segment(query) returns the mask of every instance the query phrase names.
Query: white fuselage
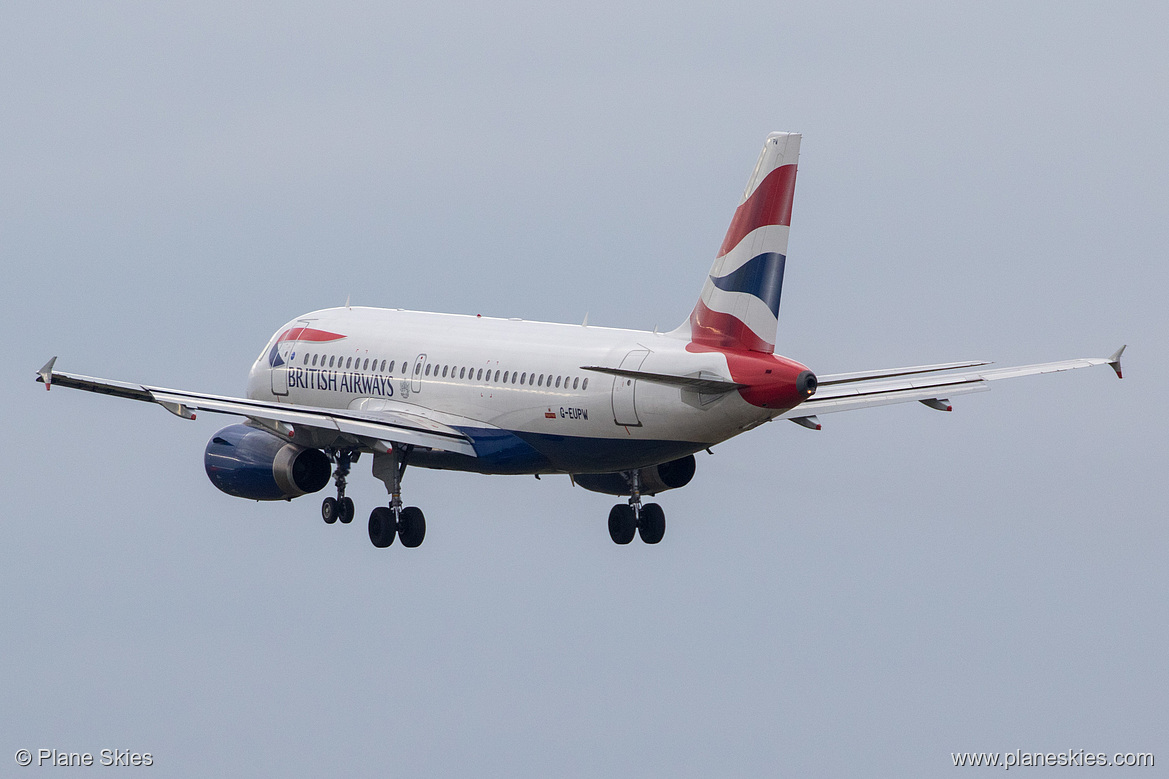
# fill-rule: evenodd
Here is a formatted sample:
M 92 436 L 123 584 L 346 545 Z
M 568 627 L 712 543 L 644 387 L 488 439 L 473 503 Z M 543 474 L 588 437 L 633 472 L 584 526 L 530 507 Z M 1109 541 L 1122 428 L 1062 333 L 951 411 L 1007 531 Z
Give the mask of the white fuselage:
M 652 373 L 732 379 L 725 354 L 715 351 L 692 351 L 686 338 L 673 334 L 470 316 L 357 307 L 314 311 L 289 322 L 274 335 L 251 368 L 247 392 L 249 398 L 373 413 L 387 409 L 404 411 L 458 427 L 484 448 L 477 458 L 439 453 L 414 457 L 419 465 L 491 472 L 609 471 L 659 462 L 700 450 L 775 417 L 782 409 L 756 407 L 733 391 L 713 398 L 676 387 L 585 370 L 581 366 L 604 366 Z M 303 327 L 305 333 L 326 332 L 331 340 L 294 340 Z M 524 452 L 515 437 L 535 451 Z

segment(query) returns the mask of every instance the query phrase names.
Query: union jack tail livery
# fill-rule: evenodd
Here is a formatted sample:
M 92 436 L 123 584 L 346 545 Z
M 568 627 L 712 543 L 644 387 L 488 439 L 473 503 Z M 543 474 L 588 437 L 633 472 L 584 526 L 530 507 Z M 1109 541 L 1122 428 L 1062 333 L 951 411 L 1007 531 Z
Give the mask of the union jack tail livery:
M 690 317 L 691 341 L 713 347 L 751 350 L 771 354 L 774 350 L 801 135 L 794 133 L 772 133 L 768 137 L 697 303 Z

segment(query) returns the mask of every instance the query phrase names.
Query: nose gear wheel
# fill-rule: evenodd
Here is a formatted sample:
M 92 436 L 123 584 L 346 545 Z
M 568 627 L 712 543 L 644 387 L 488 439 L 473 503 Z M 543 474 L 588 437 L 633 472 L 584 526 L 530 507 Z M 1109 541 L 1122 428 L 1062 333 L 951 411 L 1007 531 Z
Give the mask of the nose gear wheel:
M 321 512 L 323 520 L 329 525 L 339 521 L 343 524 L 351 523 L 355 515 L 355 508 L 353 500 L 345 496 L 345 490 L 348 474 L 352 463 L 358 459 L 359 454 L 347 449 L 325 451 L 336 464 L 333 478 L 336 485 L 337 494 L 336 498 L 330 496 L 325 498 L 322 503 Z

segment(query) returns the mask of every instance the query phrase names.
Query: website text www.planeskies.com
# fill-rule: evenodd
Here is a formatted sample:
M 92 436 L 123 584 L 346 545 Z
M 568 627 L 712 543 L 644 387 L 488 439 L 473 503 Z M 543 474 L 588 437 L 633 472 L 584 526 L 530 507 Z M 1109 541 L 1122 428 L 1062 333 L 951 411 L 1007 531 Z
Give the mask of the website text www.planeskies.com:
M 1154 754 L 1145 752 L 1119 752 L 1110 754 L 1105 752 L 1090 752 L 1084 749 L 1055 752 L 1033 752 L 1017 749 L 1012 752 L 973 752 L 951 753 L 954 767 L 994 767 L 1007 769 L 1018 767 L 1154 767 Z

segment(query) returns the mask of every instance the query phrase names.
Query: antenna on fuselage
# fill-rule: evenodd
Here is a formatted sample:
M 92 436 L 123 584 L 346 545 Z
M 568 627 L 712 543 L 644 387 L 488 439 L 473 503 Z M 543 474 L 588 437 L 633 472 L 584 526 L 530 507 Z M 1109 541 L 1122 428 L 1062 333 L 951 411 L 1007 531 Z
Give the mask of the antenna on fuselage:
M 582 327 L 587 327 L 588 325 L 588 320 L 589 314 L 586 310 L 586 313 L 582 322 Z
M 351 309 L 350 302 L 351 295 L 347 294 L 347 298 L 345 304 L 345 308 L 347 309 Z

